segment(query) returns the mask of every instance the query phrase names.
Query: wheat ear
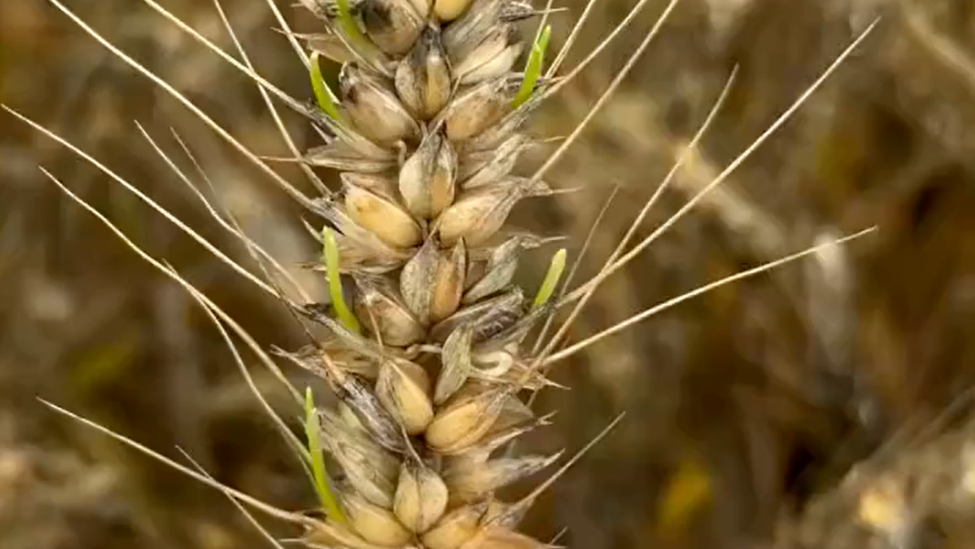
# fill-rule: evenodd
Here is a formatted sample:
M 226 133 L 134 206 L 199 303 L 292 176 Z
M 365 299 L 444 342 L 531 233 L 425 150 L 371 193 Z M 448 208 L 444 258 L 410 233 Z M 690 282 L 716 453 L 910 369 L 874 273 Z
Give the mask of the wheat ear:
M 855 465 L 837 486 L 814 497 L 802 514 L 793 521 L 781 524 L 772 545 L 774 549 L 830 548 L 948 546 L 947 539 L 966 539 L 971 530 L 971 519 L 975 506 L 975 421 L 966 416 L 974 392 L 966 390 L 933 420 L 906 425 L 898 430 L 872 455 Z
M 301 539 L 308 547 L 468 549 L 539 549 L 550 545 L 520 533 L 517 525 L 533 501 L 573 460 L 531 494 L 512 504 L 498 500 L 497 490 L 550 466 L 559 456 L 496 457 L 494 451 L 549 421 L 523 403 L 519 394 L 547 386 L 542 368 L 669 306 L 722 285 L 813 253 L 814 248 L 716 282 L 651 309 L 588 340 L 554 353 L 571 321 L 599 285 L 691 209 L 697 197 L 646 241 L 624 255 L 625 240 L 596 277 L 554 301 L 566 251 L 554 253 L 551 270 L 535 292 L 512 283 L 521 252 L 541 245 L 545 238 L 506 230 L 510 210 L 523 199 L 556 194 L 540 177 L 560 158 L 630 70 L 678 2 L 673 0 L 590 114 L 531 178 L 511 174 L 521 153 L 543 141 L 523 131 L 531 112 L 586 66 L 648 3 L 640 0 L 608 38 L 563 79 L 554 76 L 595 2 L 591 1 L 548 71 L 542 65 L 551 30 L 543 24 L 530 42 L 522 36 L 521 22 L 549 12 L 512 0 L 302 0 L 301 4 L 321 19 L 321 33 L 300 37 L 313 54 L 307 55 L 290 29 L 284 29 L 310 73 L 316 102 L 308 105 L 288 96 L 258 75 L 234 36 L 243 63 L 215 47 L 152 0 L 143 1 L 256 81 L 289 146 L 322 196 L 313 199 L 304 195 L 159 77 L 113 46 L 57 0 L 51 2 L 109 49 L 170 93 L 323 222 L 312 228 L 322 245 L 322 258 L 313 265 L 324 273 L 330 287 L 330 303 L 293 302 L 272 282 L 253 275 L 95 159 L 36 124 L 144 200 L 262 290 L 281 299 L 293 313 L 326 329 L 327 337 L 311 337 L 308 347 L 278 355 L 320 376 L 339 398 L 338 407 L 321 409 L 295 389 L 247 333 L 174 270 L 149 256 L 50 174 L 44 174 L 111 228 L 146 260 L 187 289 L 221 331 L 246 377 L 247 372 L 222 323 L 232 328 L 305 406 L 303 446 L 250 385 L 300 456 L 322 500 L 322 514 L 313 518 L 282 511 L 219 484 L 203 472 L 168 462 L 198 480 L 219 488 L 235 501 L 306 528 Z M 281 124 L 271 96 L 308 118 L 326 141 L 324 145 L 299 154 Z M 577 309 L 547 345 L 525 345 L 527 335 L 557 307 L 577 301 Z M 795 112 L 821 82 L 821 78 L 764 135 L 700 194 L 716 186 Z M 318 65 L 323 56 L 343 63 L 337 91 L 327 88 Z M 223 227 L 239 236 L 262 266 L 271 257 L 208 205 Z M 312 166 L 339 169 L 342 189 L 329 192 L 311 170 Z M 321 453 L 329 454 L 341 470 L 328 474 Z M 166 458 L 123 437 L 109 433 L 161 460 Z M 837 61 L 824 78 L 859 44 L 869 29 Z M 183 182 L 189 179 L 163 155 Z

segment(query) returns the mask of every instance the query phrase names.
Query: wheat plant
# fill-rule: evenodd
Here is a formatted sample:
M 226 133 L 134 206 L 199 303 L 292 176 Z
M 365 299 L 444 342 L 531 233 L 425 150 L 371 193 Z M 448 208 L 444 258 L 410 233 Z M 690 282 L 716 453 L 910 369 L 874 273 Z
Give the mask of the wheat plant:
M 512 502 L 498 496 L 499 490 L 554 465 L 562 455 L 518 455 L 513 441 L 552 421 L 550 415 L 536 415 L 527 396 L 553 384 L 546 375 L 554 365 L 631 326 L 695 296 L 858 237 L 869 230 L 816 246 L 720 280 L 647 309 L 579 342 L 566 342 L 570 327 L 598 288 L 688 213 L 773 135 L 872 30 L 868 26 L 820 77 L 758 139 L 649 236 L 633 243 L 645 216 L 664 193 L 688 156 L 682 153 L 596 276 L 571 288 L 575 267 L 565 276 L 567 249 L 552 253 L 547 275 L 530 289 L 513 282 L 521 254 L 548 245 L 553 238 L 511 229 L 506 222 L 514 206 L 586 186 L 586 180 L 555 187 L 544 177 L 564 155 L 634 66 L 679 2 L 671 0 L 622 69 L 571 134 L 559 140 L 530 132 L 531 114 L 593 62 L 650 2 L 640 0 L 617 27 L 570 71 L 561 71 L 579 32 L 599 2 L 590 0 L 556 53 L 550 56 L 552 2 L 543 7 L 513 0 L 302 0 L 301 5 L 319 19 L 318 33 L 295 34 L 274 2 L 267 2 L 298 57 L 294 67 L 310 75 L 309 100 L 293 97 L 262 77 L 251 62 L 219 3 L 214 4 L 238 51 L 226 53 L 153 0 L 142 2 L 255 82 L 294 157 L 268 160 L 247 148 L 174 87 L 102 36 L 60 0 L 49 2 L 119 58 L 176 99 L 300 204 L 308 215 L 309 237 L 318 240 L 322 255 L 305 266 L 320 273 L 330 299 L 317 303 L 276 259 L 244 233 L 235 217 L 218 204 L 207 204 L 212 217 L 246 245 L 260 274 L 239 264 L 142 191 L 72 143 L 8 106 L 4 110 L 64 145 L 145 202 L 263 292 L 281 301 L 308 338 L 305 348 L 264 350 L 236 321 L 165 262 L 149 255 L 53 174 L 40 168 L 53 183 L 104 223 L 145 260 L 184 287 L 216 325 L 257 399 L 307 473 L 320 505 L 312 514 L 281 510 L 216 481 L 199 467 L 184 465 L 49 402 L 53 408 L 165 462 L 197 480 L 223 491 L 249 518 L 253 509 L 300 527 L 300 542 L 309 547 L 468 549 L 531 549 L 552 545 L 519 532 L 519 523 L 538 496 L 621 419 L 622 415 L 530 493 Z M 293 410 L 275 410 L 258 391 L 232 338 L 231 331 L 260 359 L 294 398 Z M 286 131 L 278 109 L 282 105 L 304 117 L 322 139 L 322 145 L 300 151 Z M 336 398 L 335 406 L 316 403 L 316 388 L 295 388 L 275 359 L 315 374 Z M 271 167 L 278 161 L 298 163 L 319 194 L 309 197 Z M 520 154 L 552 146 L 547 160 L 531 174 L 518 175 Z M 734 72 L 708 118 L 682 150 L 692 153 L 734 82 Z M 182 182 L 194 189 L 194 182 L 140 126 L 140 131 Z M 338 170 L 341 188 L 330 190 L 314 169 Z M 321 66 L 327 59 L 341 65 L 336 83 L 328 85 Z M 303 432 L 297 435 L 280 414 L 299 417 Z M 253 519 L 272 545 L 282 545 Z M 208 179 L 197 163 L 199 180 Z

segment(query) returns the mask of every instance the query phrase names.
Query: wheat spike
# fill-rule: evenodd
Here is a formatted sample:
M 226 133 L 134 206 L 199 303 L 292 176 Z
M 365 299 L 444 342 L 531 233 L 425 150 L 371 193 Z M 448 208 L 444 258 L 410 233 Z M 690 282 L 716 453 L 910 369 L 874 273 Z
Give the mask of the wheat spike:
M 490 451 L 541 424 L 516 398 L 521 389 L 545 382 L 527 371 L 518 347 L 534 322 L 543 318 L 547 299 L 537 300 L 511 283 L 520 253 L 539 239 L 502 232 L 508 213 L 521 199 L 553 193 L 543 181 L 510 175 L 518 156 L 532 140 L 519 127 L 535 104 L 531 97 L 548 83 L 539 79 L 542 45 L 536 41 L 524 75 L 512 72 L 525 46 L 516 23 L 534 14 L 526 5 L 500 0 L 413 2 L 406 0 L 371 0 L 364 2 L 302 2 L 322 20 L 325 33 L 306 39 L 311 50 L 343 62 L 337 97 L 314 81 L 321 111 L 316 121 L 329 142 L 304 156 L 305 164 L 338 168 L 343 187 L 316 200 L 312 209 L 327 221 L 322 233 L 325 273 L 333 288 L 331 305 L 307 303 L 297 309 L 334 332 L 345 348 L 318 343 L 288 358 L 322 374 L 341 400 L 342 411 L 318 410 L 322 442 L 342 468 L 343 480 L 337 487 L 343 512 L 309 529 L 304 541 L 310 546 L 387 547 L 425 546 L 447 549 L 474 544 L 545 546 L 516 532 L 512 513 L 491 514 L 485 504 L 500 487 L 548 466 L 559 456 L 489 459 Z M 339 276 L 353 282 L 347 308 Z M 318 77 L 318 55 L 311 56 L 313 79 Z
M 975 499 L 975 440 L 972 433 L 975 425 L 970 416 L 958 423 L 943 425 L 943 420 L 960 419 L 951 415 L 967 414 L 966 410 L 953 409 L 954 404 L 931 424 L 898 432 L 876 453 L 856 465 L 837 486 L 816 496 L 794 521 L 782 524 L 772 547 L 778 549 L 869 547 L 920 547 L 947 546 L 944 539 L 959 535 L 963 540 L 970 531 Z
M 276 354 L 320 376 L 340 400 L 337 408 L 318 409 L 306 399 L 306 450 L 258 393 L 220 321 L 230 326 L 287 386 L 274 363 L 237 324 L 174 271 L 136 249 L 143 257 L 190 292 L 220 331 L 257 398 L 295 448 L 322 499 L 322 514 L 313 518 L 285 512 L 220 485 L 207 474 L 170 463 L 187 474 L 221 490 L 233 500 L 304 527 L 305 546 L 359 549 L 540 549 L 552 546 L 518 532 L 518 522 L 530 505 L 576 458 L 518 503 L 498 501 L 497 490 L 546 469 L 561 456 L 495 456 L 495 451 L 548 422 L 520 400 L 519 393 L 550 385 L 543 368 L 664 309 L 712 289 L 813 253 L 818 247 L 750 270 L 668 301 L 564 350 L 554 351 L 572 321 L 598 286 L 697 204 L 698 197 L 629 253 L 623 253 L 645 213 L 667 186 L 662 184 L 598 276 L 569 293 L 564 285 L 555 303 L 550 302 L 566 257 L 561 250 L 538 294 L 512 283 L 521 252 L 542 245 L 543 237 L 506 230 L 507 216 L 521 200 L 558 193 L 541 178 L 569 148 L 647 48 L 679 1 L 672 0 L 588 116 L 531 177 L 513 173 L 520 154 L 544 141 L 523 129 L 531 111 L 581 71 L 649 2 L 640 0 L 608 37 L 563 79 L 554 77 L 596 1 L 591 0 L 548 70 L 542 64 L 550 30 L 545 24 L 551 5 L 540 11 L 518 0 L 301 0 L 301 5 L 320 19 L 320 32 L 302 36 L 283 29 L 310 73 L 317 105 L 300 103 L 261 78 L 249 60 L 218 2 L 217 8 L 243 63 L 223 52 L 151 0 L 143 1 L 254 80 L 287 144 L 321 196 L 310 199 L 287 182 L 164 81 L 107 42 L 56 0 L 51 2 L 121 58 L 171 93 L 319 219 L 308 224 L 322 245 L 322 258 L 312 266 L 325 274 L 331 290 L 330 303 L 313 303 L 281 265 L 197 194 L 224 229 L 238 236 L 261 264 L 266 261 L 295 287 L 302 302 L 293 302 L 272 282 L 250 273 L 120 177 L 66 141 L 15 112 L 10 112 L 73 150 L 141 198 L 267 294 L 280 298 L 293 313 L 329 332 L 301 349 Z M 309 119 L 326 143 L 302 153 L 295 148 L 271 100 L 272 95 Z M 788 118 L 868 32 L 868 28 L 808 92 L 701 194 L 716 186 Z M 550 324 L 556 307 L 572 303 L 577 307 L 547 345 L 526 343 L 528 333 L 543 322 Z M 326 87 L 318 65 L 322 56 L 342 64 L 337 90 Z M 327 190 L 311 167 L 338 169 L 341 189 Z M 192 184 L 140 126 L 140 131 L 184 184 Z M 520 24 L 542 13 L 536 37 L 526 41 Z M 327 453 L 340 468 L 327 479 L 321 453 Z M 287 385 L 298 403 L 301 392 Z M 268 1 L 283 27 L 281 13 Z
M 491 451 L 542 424 L 516 397 L 523 388 L 538 388 L 545 381 L 527 370 L 521 347 L 531 325 L 544 317 L 547 304 L 512 284 L 519 254 L 539 239 L 503 231 L 507 215 L 520 200 L 554 192 L 542 180 L 511 175 L 519 154 L 534 141 L 520 127 L 548 82 L 539 78 L 547 29 L 532 46 L 524 43 L 517 22 L 535 14 L 528 6 L 508 0 L 368 0 L 356 2 L 306 0 L 303 5 L 321 18 L 326 33 L 306 39 L 311 50 L 343 63 L 335 99 L 318 82 L 323 131 L 331 135 L 328 143 L 308 153 L 306 163 L 341 169 L 342 189 L 316 200 L 316 211 L 324 218 L 325 274 L 333 282 L 342 276 L 352 280 L 351 311 L 340 314 L 344 295 L 333 290 L 331 307 L 312 304 L 301 309 L 348 343 L 349 362 L 372 364 L 367 377 L 354 375 L 325 353 L 290 357 L 323 375 L 339 397 L 345 414 L 320 411 L 321 436 L 347 478 L 338 488 L 346 517 L 326 517 L 320 528 L 311 528 L 304 539 L 311 546 L 460 548 L 489 545 L 501 548 L 546 546 L 515 531 L 520 513 L 490 513 L 495 490 L 550 465 L 559 455 L 492 458 Z M 514 71 L 523 50 L 532 50 L 523 75 Z

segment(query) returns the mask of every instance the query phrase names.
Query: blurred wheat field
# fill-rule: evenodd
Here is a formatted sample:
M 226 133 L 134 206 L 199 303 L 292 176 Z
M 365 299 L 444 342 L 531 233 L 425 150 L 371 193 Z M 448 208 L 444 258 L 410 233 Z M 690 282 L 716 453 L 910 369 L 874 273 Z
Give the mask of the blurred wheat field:
M 575 339 L 702 284 L 800 250 L 810 244 L 876 224 L 880 231 L 837 250 L 701 296 L 590 348 L 558 368 L 553 377 L 573 390 L 542 392 L 539 408 L 558 411 L 557 422 L 529 440 L 541 451 L 580 447 L 621 410 L 627 420 L 545 495 L 528 518 L 528 529 L 543 540 L 570 526 L 560 544 L 594 548 L 762 547 L 806 510 L 811 494 L 831 491 L 850 469 L 906 426 L 927 425 L 972 386 L 975 333 L 975 179 L 972 175 L 975 119 L 975 6 L 963 0 L 683 0 L 637 67 L 547 179 L 581 191 L 515 210 L 515 224 L 547 234 L 564 234 L 573 257 L 607 199 L 616 192 L 579 274 L 594 274 L 706 116 L 735 65 L 739 74 L 723 111 L 638 234 L 646 237 L 764 131 L 876 15 L 883 18 L 875 33 L 788 123 L 701 205 L 599 291 L 574 330 Z M 40 174 L 42 164 L 115 221 L 146 249 L 171 262 L 266 346 L 296 347 L 302 340 L 285 310 L 249 287 L 163 219 L 64 148 L 4 114 L 0 116 L 0 548 L 257 548 L 260 537 L 225 499 L 99 435 L 89 433 L 37 404 L 40 395 L 170 454 L 181 446 L 218 479 L 288 509 L 313 507 L 315 497 L 258 412 L 221 339 L 188 295 L 145 265 Z M 321 290 L 320 279 L 296 266 L 316 253 L 293 205 L 168 96 L 112 56 L 42 0 L 0 2 L 0 102 L 25 113 L 82 147 L 246 264 L 248 252 L 225 235 L 140 136 L 135 120 L 180 159 L 172 127 L 211 174 L 219 199 L 238 215 L 249 235 L 280 258 L 311 289 Z M 182 91 L 252 149 L 268 157 L 288 154 L 253 84 L 139 2 L 78 0 L 68 3 L 95 27 Z M 650 0 L 634 27 L 542 110 L 534 124 L 548 136 L 566 135 L 588 111 L 667 4 Z M 260 74 L 297 97 L 311 97 L 307 76 L 262 1 L 222 1 Z M 162 3 L 202 33 L 232 52 L 212 3 L 171 0 Z M 582 56 L 625 16 L 633 1 L 602 0 L 573 55 Z M 973 530 L 963 522 L 942 527 L 936 547 L 967 547 Z M 562 40 L 585 3 L 573 0 L 552 17 L 554 41 Z M 538 281 L 548 256 L 532 254 L 518 276 Z M 288 126 L 299 145 L 314 143 L 316 136 L 296 117 Z M 278 2 L 297 31 L 315 24 L 285 2 Z M 254 373 L 273 403 L 288 399 L 266 374 Z M 275 165 L 292 183 L 304 184 L 298 168 Z M 311 381 L 291 370 L 299 387 Z

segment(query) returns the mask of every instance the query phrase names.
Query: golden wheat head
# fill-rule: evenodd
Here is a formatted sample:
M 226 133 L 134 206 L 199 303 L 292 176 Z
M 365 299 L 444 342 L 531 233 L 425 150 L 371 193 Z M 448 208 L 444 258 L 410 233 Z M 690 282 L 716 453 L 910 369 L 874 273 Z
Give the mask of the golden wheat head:
M 294 156 L 321 194 L 314 198 L 305 196 L 160 77 L 118 49 L 57 0 L 49 1 L 108 49 L 172 95 L 319 219 L 308 226 L 321 245 L 322 257 L 309 265 L 327 278 L 330 302 L 315 303 L 298 287 L 302 300 L 293 302 L 272 279 L 251 274 L 131 184 L 70 143 L 15 112 L 6 109 L 71 149 L 149 204 L 260 289 L 284 301 L 295 318 L 323 327 L 301 350 L 276 350 L 276 355 L 319 375 L 337 397 L 337 407 L 317 408 L 312 397 L 293 388 L 269 355 L 229 316 L 170 267 L 151 257 L 50 173 L 44 173 L 156 268 L 183 286 L 200 303 L 227 342 L 243 375 L 309 473 L 321 501 L 321 511 L 310 517 L 282 511 L 220 484 L 203 472 L 167 462 L 241 502 L 304 527 L 301 542 L 310 547 L 361 549 L 542 549 L 551 545 L 518 532 L 518 524 L 536 498 L 570 463 L 517 503 L 500 500 L 496 492 L 553 464 L 561 454 L 518 456 L 498 451 L 550 419 L 537 416 L 520 395 L 547 386 L 546 368 L 606 337 L 698 294 L 810 254 L 832 242 L 723 279 L 651 308 L 585 340 L 555 352 L 569 325 L 600 284 L 642 251 L 721 182 L 787 120 L 866 35 L 865 31 L 781 118 L 661 228 L 626 251 L 636 229 L 684 160 L 680 158 L 600 272 L 571 292 L 554 293 L 565 262 L 565 250 L 557 252 L 540 290 L 528 291 L 513 282 L 521 253 L 544 244 L 544 237 L 509 229 L 505 221 L 522 199 L 557 194 L 541 177 L 565 151 L 629 72 L 677 3 L 673 0 L 586 118 L 531 177 L 514 174 L 520 155 L 545 141 L 524 129 L 532 111 L 582 70 L 647 4 L 640 0 L 617 28 L 566 77 L 555 76 L 595 1 L 589 3 L 550 67 L 541 71 L 551 30 L 544 24 L 552 4 L 540 9 L 520 0 L 302 0 L 300 5 L 319 18 L 318 31 L 300 36 L 290 31 L 273 2 L 268 2 L 311 76 L 315 102 L 297 101 L 262 78 L 254 69 L 218 3 L 217 7 L 242 60 L 225 53 L 152 0 L 142 1 L 255 81 Z M 304 442 L 292 433 L 256 390 L 224 326 L 236 333 L 304 407 Z M 325 143 L 300 152 L 283 129 L 271 95 L 308 119 Z M 244 241 L 256 259 L 288 277 L 287 271 L 245 236 L 232 217 L 206 205 L 226 230 Z M 320 56 L 342 64 L 335 92 L 321 75 Z M 555 309 L 576 304 L 556 334 L 542 345 Z M 338 169 L 341 189 L 329 191 L 310 168 Z M 139 127 L 178 177 L 192 187 L 190 180 Z M 526 21 L 542 18 L 534 35 L 525 36 Z M 529 334 L 544 321 L 535 345 L 525 344 Z M 160 459 L 166 459 L 128 439 L 112 435 Z M 711 117 L 687 146 L 695 148 Z M 324 454 L 339 468 L 325 471 Z
M 319 411 L 320 440 L 344 472 L 338 499 L 344 517 L 331 516 L 307 534 L 308 543 L 364 549 L 418 546 L 433 549 L 540 547 L 545 545 L 515 531 L 526 505 L 506 505 L 493 497 L 496 490 L 549 466 L 558 456 L 492 457 L 494 451 L 543 423 L 517 396 L 524 389 L 538 389 L 544 381 L 519 350 L 532 325 L 544 315 L 547 296 L 532 297 L 512 282 L 521 251 L 539 244 L 537 236 L 504 232 L 508 213 L 521 199 L 553 192 L 539 179 L 511 175 L 519 154 L 534 141 L 520 129 L 534 103 L 529 99 L 538 78 L 512 71 L 526 46 L 517 23 L 536 14 L 530 5 L 508 0 L 364 0 L 338 3 L 308 0 L 302 4 L 320 17 L 325 33 L 305 37 L 313 50 L 343 63 L 336 103 L 318 93 L 331 141 L 304 156 L 309 164 L 341 170 L 342 190 L 316 201 L 316 210 L 331 226 L 324 228 L 325 271 L 330 280 L 345 274 L 352 280 L 353 311 L 345 310 L 341 293 L 333 292 L 332 308 L 304 307 L 306 314 L 328 327 L 335 338 L 285 356 L 324 376 L 340 400 L 339 409 Z

